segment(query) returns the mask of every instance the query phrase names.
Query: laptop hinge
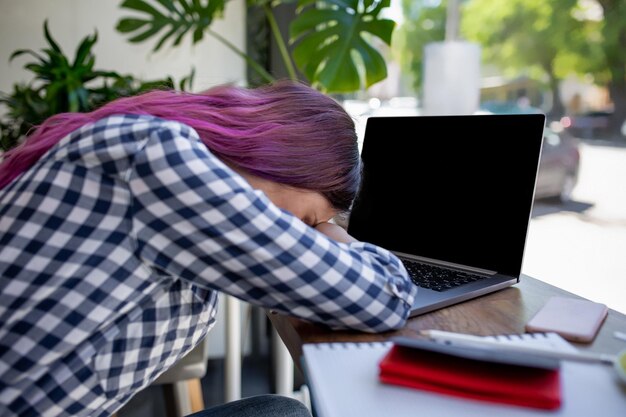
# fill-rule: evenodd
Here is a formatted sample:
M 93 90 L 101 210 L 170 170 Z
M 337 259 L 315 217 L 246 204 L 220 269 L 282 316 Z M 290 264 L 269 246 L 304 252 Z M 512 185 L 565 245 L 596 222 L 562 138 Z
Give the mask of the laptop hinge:
M 412 255 L 400 252 L 394 251 L 397 256 L 422 263 L 430 264 L 435 265 L 456 269 L 464 271 L 469 271 L 486 275 L 493 275 L 497 274 L 497 271 L 488 270 L 454 263 L 450 262 L 443 261 L 430 258 Z

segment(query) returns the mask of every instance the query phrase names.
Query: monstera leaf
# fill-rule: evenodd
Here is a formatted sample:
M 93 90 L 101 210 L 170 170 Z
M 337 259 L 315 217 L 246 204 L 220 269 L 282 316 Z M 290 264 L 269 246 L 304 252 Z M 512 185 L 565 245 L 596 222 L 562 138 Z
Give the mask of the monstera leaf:
M 116 28 L 119 32 L 131 34 L 129 41 L 135 43 L 141 42 L 158 34 L 162 35 L 154 47 L 154 51 L 159 50 L 168 39 L 173 38 L 173 46 L 179 45 L 185 35 L 192 29 L 194 43 L 200 41 L 215 18 L 223 14 L 226 0 L 156 0 L 159 6 L 148 0 L 124 0 L 120 7 L 131 10 L 137 13 L 143 14 L 143 18 L 133 17 L 124 18 L 119 21 Z
M 325 92 L 351 92 L 360 89 L 363 84 L 366 88 L 387 77 L 385 61 L 381 54 L 369 43 L 365 36 L 378 38 L 389 45 L 395 24 L 392 20 L 379 18 L 382 9 L 389 6 L 391 0 L 301 0 L 299 3 L 300 11 L 290 26 L 290 41 L 295 44 L 293 55 L 295 63 L 311 83 L 319 85 Z
M 392 20 L 384 19 L 379 16 L 382 9 L 390 6 L 390 0 L 247 0 L 247 5 L 261 7 L 271 30 L 286 69 L 292 79 L 298 78 L 293 61 L 311 84 L 326 93 L 353 92 L 382 80 L 387 76 L 386 65 L 382 56 L 371 43 L 375 38 L 389 45 L 395 24 Z M 130 36 L 129 42 L 142 42 L 150 38 L 158 37 L 154 50 L 160 49 L 168 39 L 173 39 L 172 45 L 177 46 L 187 33 L 193 33 L 193 43 L 200 41 L 204 34 L 209 34 L 240 56 L 266 81 L 271 81 L 275 78 L 255 60 L 227 39 L 210 28 L 213 21 L 223 15 L 226 0 L 123 0 L 121 7 L 132 11 L 134 15 L 121 19 L 116 27 L 118 31 Z M 280 4 L 296 2 L 299 6 L 296 15 L 290 24 L 290 41 L 294 46 L 290 56 L 273 9 Z

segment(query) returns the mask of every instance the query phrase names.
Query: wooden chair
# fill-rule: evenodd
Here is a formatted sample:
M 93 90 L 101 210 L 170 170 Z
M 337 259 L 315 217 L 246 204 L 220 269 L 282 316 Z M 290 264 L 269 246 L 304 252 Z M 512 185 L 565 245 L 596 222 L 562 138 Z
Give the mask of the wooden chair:
M 171 368 L 161 375 L 152 385 L 163 385 L 166 408 L 166 415 L 169 417 L 182 417 L 188 414 L 204 410 L 204 402 L 201 384 L 201 378 L 204 377 L 207 371 L 208 351 L 208 343 L 206 337 L 202 342 Z

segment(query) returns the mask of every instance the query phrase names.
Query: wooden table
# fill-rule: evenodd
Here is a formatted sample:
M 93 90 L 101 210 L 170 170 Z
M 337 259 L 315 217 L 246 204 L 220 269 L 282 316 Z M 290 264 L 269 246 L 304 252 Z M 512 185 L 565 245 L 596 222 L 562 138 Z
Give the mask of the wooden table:
M 310 323 L 302 320 L 277 314 L 271 311 L 267 312 L 270 320 L 288 349 L 296 365 L 301 365 L 302 347 L 303 343 L 380 341 L 398 335 L 415 337 L 421 330 L 435 329 L 480 335 L 490 335 L 524 333 L 524 325 L 544 304 L 550 296 L 556 295 L 583 298 L 523 274 L 519 283 L 513 286 L 469 301 L 411 318 L 401 330 L 379 334 L 373 334 L 351 331 L 334 331 L 324 326 Z M 626 331 L 626 315 L 611 309 L 607 318 L 592 344 L 575 344 L 582 350 L 610 353 L 616 353 L 626 348 L 626 343 L 612 336 L 615 330 Z

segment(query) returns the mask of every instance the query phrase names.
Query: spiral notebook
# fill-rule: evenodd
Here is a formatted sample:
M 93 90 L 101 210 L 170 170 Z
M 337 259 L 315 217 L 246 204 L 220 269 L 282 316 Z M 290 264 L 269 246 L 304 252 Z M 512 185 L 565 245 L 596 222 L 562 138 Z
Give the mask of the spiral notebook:
M 596 415 L 607 417 L 623 417 L 626 409 L 626 389 L 618 381 L 612 367 L 602 364 L 564 361 L 560 369 L 560 378 L 562 393 L 562 405 L 556 410 L 543 410 L 469 399 L 429 391 L 403 387 L 381 383 L 379 379 L 379 363 L 394 345 L 390 342 L 373 343 L 324 343 L 303 345 L 303 368 L 306 380 L 311 392 L 316 417 L 375 416 L 413 417 L 427 410 L 428 417 L 459 415 L 482 417 L 486 415 L 527 416 L 574 416 L 586 417 Z M 527 335 L 519 335 L 519 343 L 547 343 L 535 338 L 531 341 Z

